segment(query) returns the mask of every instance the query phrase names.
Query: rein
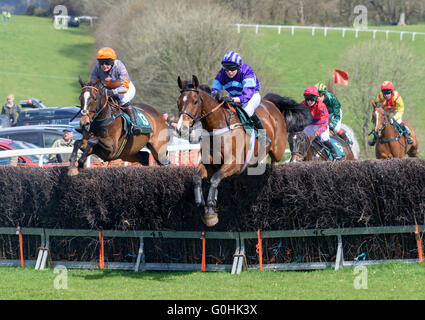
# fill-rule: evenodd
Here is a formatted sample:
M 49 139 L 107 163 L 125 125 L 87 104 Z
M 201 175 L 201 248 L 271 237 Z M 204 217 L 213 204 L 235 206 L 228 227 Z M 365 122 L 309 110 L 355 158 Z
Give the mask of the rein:
M 201 115 L 198 119 L 198 116 L 201 111 L 201 104 L 203 101 L 200 94 L 200 91 L 197 89 L 187 88 L 189 89 L 182 89 L 180 92 L 182 93 L 188 91 L 193 91 L 197 93 L 198 94 L 198 98 L 197 103 L 198 107 L 196 111 L 196 114 L 194 115 L 185 110 L 181 112 L 181 114 L 185 114 L 189 116 L 195 122 L 199 122 L 207 117 L 211 114 L 215 112 L 224 105 L 224 101 L 219 104 L 213 108 L 213 109 L 206 113 L 207 114 Z M 232 111 L 235 111 L 232 106 L 228 105 L 230 106 Z

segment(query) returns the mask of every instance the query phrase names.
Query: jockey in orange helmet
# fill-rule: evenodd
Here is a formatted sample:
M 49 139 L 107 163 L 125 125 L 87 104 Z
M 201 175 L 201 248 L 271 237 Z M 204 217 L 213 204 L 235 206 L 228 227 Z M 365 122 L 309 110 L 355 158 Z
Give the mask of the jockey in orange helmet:
M 343 160 L 338 156 L 333 144 L 332 144 L 330 140 L 329 123 L 329 114 L 326 105 L 319 99 L 319 94 L 318 90 L 316 86 L 308 86 L 304 91 L 304 96 L 305 100 L 301 103 L 309 107 L 313 117 L 313 122 L 309 125 L 304 128 L 304 132 L 308 135 L 311 143 L 318 137 L 320 137 L 321 142 L 328 148 L 331 153 L 334 160 Z
M 100 81 L 101 83 L 100 90 L 107 90 L 108 97 L 114 97 L 118 99 L 120 104 L 129 116 L 132 124 L 132 129 L 131 130 L 133 134 L 137 135 L 141 134 L 141 128 L 137 126 L 136 120 L 136 116 L 134 108 L 129 102 L 135 97 L 136 90 L 128 74 L 126 67 L 121 61 L 117 59 L 117 55 L 113 49 L 108 47 L 103 47 L 97 51 L 97 59 L 98 63 L 95 64 L 90 74 L 88 82 L 94 84 Z
M 405 108 L 403 100 L 398 91 L 394 91 L 394 87 L 391 81 L 384 81 L 381 85 L 381 91 L 378 96 L 375 100 L 376 103 L 380 103 L 384 105 L 384 109 L 394 114 L 393 121 L 396 121 L 401 128 L 408 144 L 412 144 L 414 140 L 410 137 L 411 133 L 407 126 L 402 122 L 402 118 Z M 377 138 L 375 133 L 373 139 L 367 143 L 371 146 L 375 145 Z

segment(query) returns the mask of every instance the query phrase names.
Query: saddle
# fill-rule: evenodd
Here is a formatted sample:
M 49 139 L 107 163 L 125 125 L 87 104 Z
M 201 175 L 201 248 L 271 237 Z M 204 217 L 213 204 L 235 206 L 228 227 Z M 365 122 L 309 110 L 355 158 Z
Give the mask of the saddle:
M 344 150 L 342 143 L 335 136 L 331 136 L 329 141 L 333 146 L 336 152 L 337 157 L 340 159 L 345 159 L 346 156 Z M 332 161 L 335 160 L 330 150 L 318 139 L 317 139 L 313 142 L 317 145 L 318 149 L 317 153 L 323 155 L 327 158 Z
M 141 128 L 142 132 L 142 134 L 145 133 L 152 133 L 153 131 L 152 127 L 148 119 L 142 111 L 136 107 L 134 107 L 134 108 L 136 115 L 136 124 Z M 123 127 L 126 132 L 127 133 L 131 132 L 131 122 L 130 117 L 127 113 L 121 112 L 120 113 L 120 114 L 124 121 L 123 126 Z
M 255 137 L 258 138 L 258 130 L 253 120 L 250 118 L 248 116 L 242 107 L 242 105 L 238 103 L 230 103 L 234 108 L 241 122 L 241 124 L 245 130 L 245 132 L 249 135 L 253 132 L 255 133 Z

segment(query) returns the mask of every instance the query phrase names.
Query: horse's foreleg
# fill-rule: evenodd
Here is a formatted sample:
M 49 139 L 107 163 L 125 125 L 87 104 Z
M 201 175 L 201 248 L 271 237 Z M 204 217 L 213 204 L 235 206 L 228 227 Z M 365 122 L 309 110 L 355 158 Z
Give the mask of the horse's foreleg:
M 198 207 L 201 206 L 205 206 L 205 201 L 203 196 L 202 187 L 202 179 L 206 178 L 207 176 L 207 171 L 204 165 L 200 164 L 199 168 L 195 175 L 193 176 L 194 192 L 195 199 L 195 203 Z
M 222 168 L 213 175 L 210 180 L 210 187 L 207 200 L 207 206 L 205 209 L 205 213 L 203 217 L 203 221 L 207 227 L 212 227 L 218 223 L 218 216 L 216 208 L 217 204 L 218 196 L 218 187 L 221 181 L 225 178 L 237 173 L 241 171 L 241 165 L 237 165 L 233 164 L 234 165 L 223 165 Z
M 78 166 L 79 168 L 83 168 L 88 156 L 92 153 L 92 149 L 94 145 L 96 145 L 99 141 L 98 142 L 98 138 L 95 137 L 88 140 L 85 148 L 82 155 L 78 161 Z
M 83 143 L 83 140 L 76 140 L 74 144 L 73 150 L 70 157 L 70 166 L 68 170 L 68 176 L 73 176 L 78 175 L 78 170 L 76 167 L 76 160 L 79 148 L 80 148 Z

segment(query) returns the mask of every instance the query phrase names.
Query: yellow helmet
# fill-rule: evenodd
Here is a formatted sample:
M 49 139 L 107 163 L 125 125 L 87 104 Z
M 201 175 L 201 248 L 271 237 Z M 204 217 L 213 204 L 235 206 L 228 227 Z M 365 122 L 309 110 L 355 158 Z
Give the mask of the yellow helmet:
M 327 90 L 327 89 L 326 85 L 320 82 L 316 84 L 316 86 L 318 89 L 319 93 L 326 92 Z
M 115 52 L 112 48 L 106 47 L 104 47 L 100 49 L 99 50 L 97 53 L 97 59 L 100 60 L 104 60 L 109 59 L 116 60 L 117 57 Z

